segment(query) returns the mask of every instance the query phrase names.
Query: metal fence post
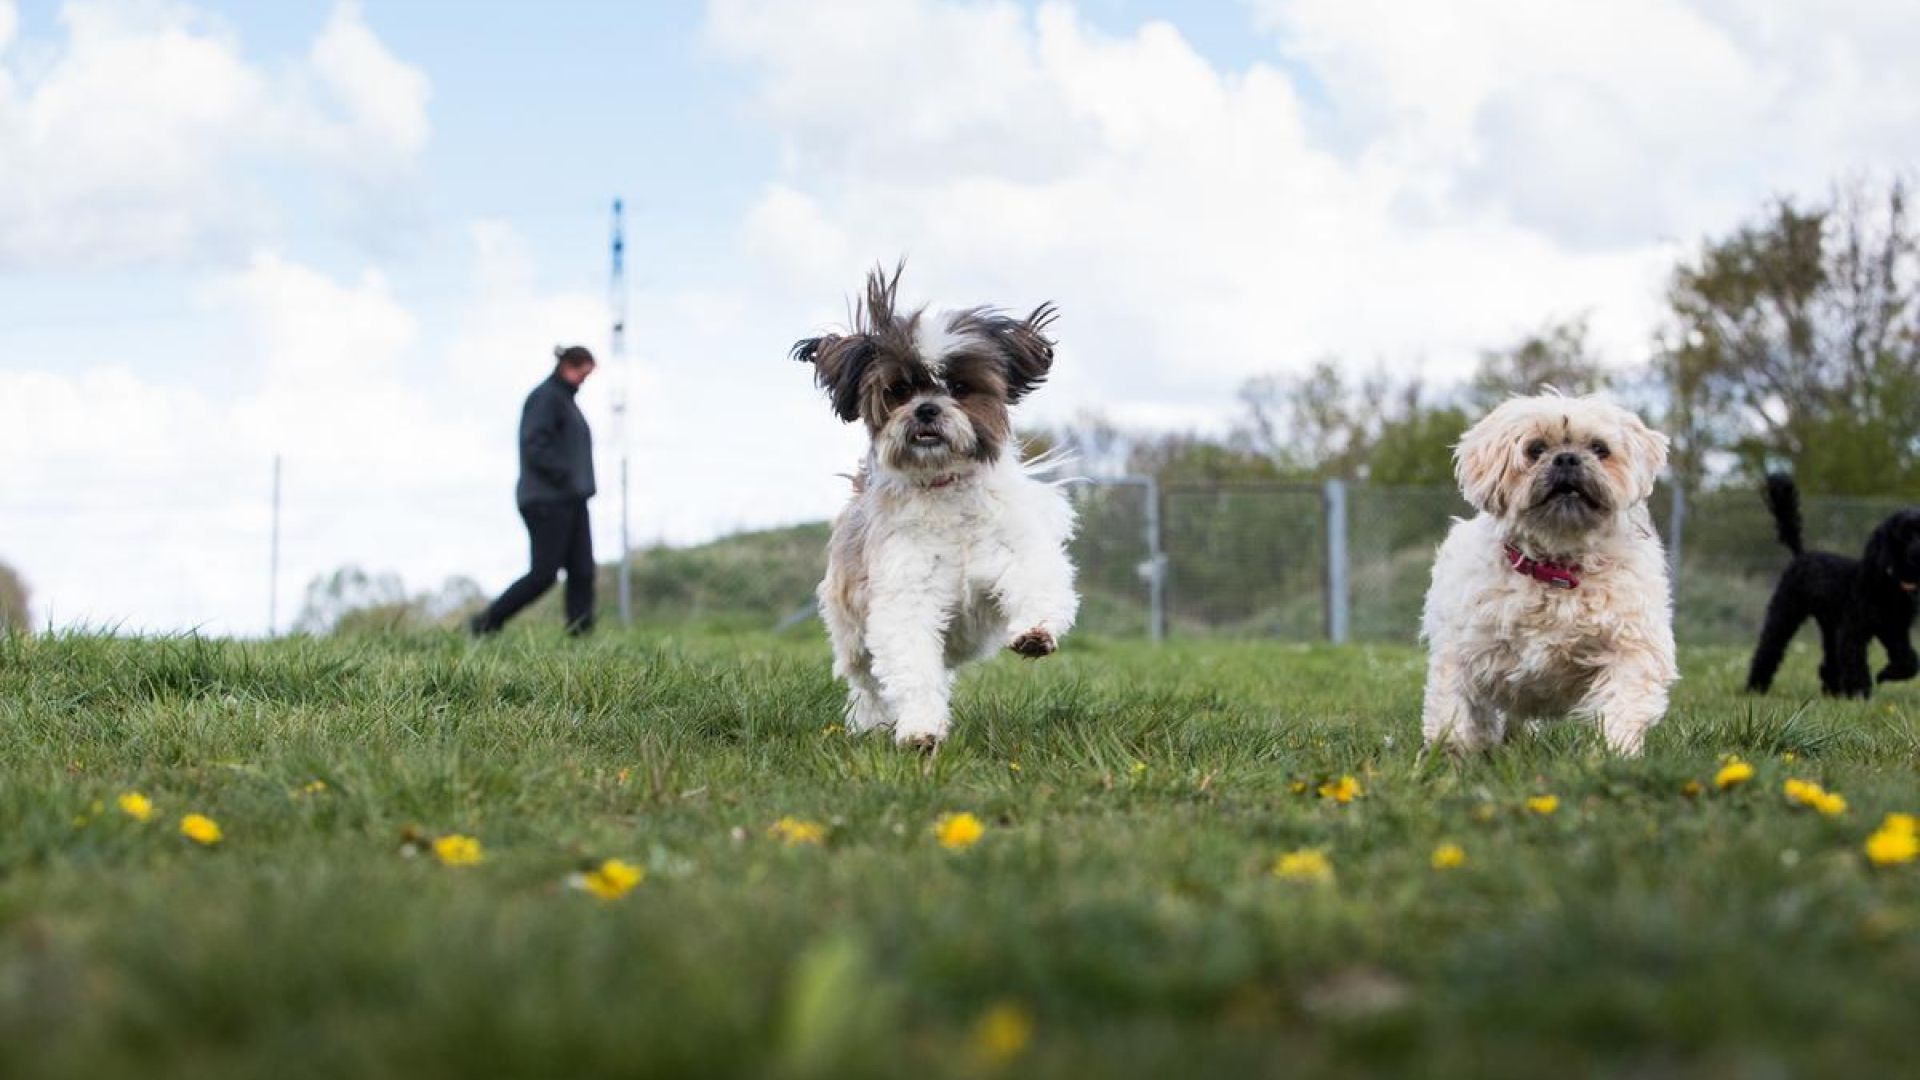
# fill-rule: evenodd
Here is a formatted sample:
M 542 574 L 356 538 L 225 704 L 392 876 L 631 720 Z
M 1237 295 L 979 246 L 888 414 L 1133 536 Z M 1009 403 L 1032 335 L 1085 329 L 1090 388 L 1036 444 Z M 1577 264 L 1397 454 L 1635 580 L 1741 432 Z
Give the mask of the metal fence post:
M 1327 576 L 1327 630 L 1330 641 L 1335 644 L 1346 644 L 1350 636 L 1350 571 L 1348 541 L 1349 535 L 1347 486 L 1341 479 L 1330 479 L 1324 485 L 1324 502 L 1327 519 L 1327 545 L 1328 553 Z
M 1149 476 L 1144 481 L 1145 501 L 1145 523 L 1148 560 L 1143 570 L 1146 576 L 1149 590 L 1149 630 L 1151 643 L 1158 645 L 1164 641 L 1166 626 L 1165 595 L 1166 560 L 1162 546 L 1162 532 L 1160 490 L 1156 478 Z

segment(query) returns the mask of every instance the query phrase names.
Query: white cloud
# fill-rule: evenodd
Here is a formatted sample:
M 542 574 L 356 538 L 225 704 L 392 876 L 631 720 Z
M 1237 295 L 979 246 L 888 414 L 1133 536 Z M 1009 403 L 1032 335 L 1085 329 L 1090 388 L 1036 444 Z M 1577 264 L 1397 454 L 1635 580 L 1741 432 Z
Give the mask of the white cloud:
M 1088 407 L 1201 421 L 1220 413 L 1240 379 L 1335 352 L 1354 357 L 1431 358 L 1437 370 L 1458 370 L 1474 353 L 1551 315 L 1594 308 L 1598 329 L 1617 349 L 1636 345 L 1654 299 L 1649 246 L 1578 252 L 1493 210 L 1469 208 L 1440 219 L 1420 212 L 1431 178 L 1387 155 L 1347 156 L 1314 137 L 1311 109 L 1279 67 L 1216 70 L 1168 23 L 1151 23 L 1117 38 L 1092 29 L 1069 5 L 1045 4 L 1030 16 L 1009 5 L 960 5 L 927 1 L 765 5 L 716 0 L 709 30 L 719 48 L 762 74 L 757 103 L 788 145 L 790 165 L 746 221 L 745 245 L 793 275 L 787 286 L 838 301 L 866 263 L 910 252 L 909 291 L 951 303 L 1060 301 L 1063 344 L 1056 386 L 1034 400 L 1041 413 L 1062 416 Z M 818 19 L 867 20 L 871 16 L 906 36 L 886 39 L 823 32 Z M 900 54 L 911 57 L 912 77 L 890 69 Z
M 156 378 L 149 355 L 76 372 L 0 370 L 0 422 L 9 466 L 0 472 L 0 554 L 23 571 L 34 588 L 36 616 L 59 623 L 252 634 L 266 623 L 270 462 L 285 458 L 280 625 L 289 624 L 307 580 L 347 563 L 398 573 L 416 589 L 465 573 L 496 591 L 524 569 L 525 538 L 513 504 L 518 413 L 523 396 L 550 370 L 553 345 L 581 341 L 606 358 L 604 296 L 543 287 L 521 238 L 506 224 L 485 221 L 467 228 L 471 280 L 427 321 L 373 269 L 337 278 L 277 253 L 261 252 L 202 291 L 207 318 L 229 342 L 210 366 L 233 373 L 220 385 L 180 386 Z M 858 438 L 830 418 L 801 369 L 780 356 L 805 319 L 803 311 L 767 312 L 737 296 L 676 288 L 635 294 L 631 369 L 633 533 L 637 544 L 704 539 L 720 531 L 818 518 L 841 497 Z M 594 504 L 597 548 L 604 561 L 617 549 L 619 447 L 610 407 L 620 369 L 607 363 L 580 394 L 594 431 L 602 497 Z
M 394 58 L 365 26 L 355 3 L 340 3 L 306 59 L 272 68 L 249 58 L 231 32 L 191 8 L 177 4 L 68 0 L 59 11 L 65 38 L 34 65 L 6 61 L 22 44 L 0 57 L 0 270 L 199 259 L 211 251 L 240 249 L 272 230 L 275 214 L 254 167 L 291 162 L 358 179 L 403 175 L 427 139 L 427 82 L 423 74 Z M 0 25 L 12 33 L 14 10 L 9 2 Z

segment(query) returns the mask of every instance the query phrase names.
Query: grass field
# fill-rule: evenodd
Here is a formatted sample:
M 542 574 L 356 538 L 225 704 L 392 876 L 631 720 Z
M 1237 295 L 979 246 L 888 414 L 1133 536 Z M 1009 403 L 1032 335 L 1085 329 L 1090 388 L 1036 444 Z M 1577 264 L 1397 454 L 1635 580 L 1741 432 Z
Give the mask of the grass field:
M 820 640 L 654 632 L 572 646 L 533 632 L 477 646 L 453 636 L 260 644 L 17 637 L 0 641 L 0 1077 L 145 1077 L 991 1076 L 1414 1075 L 1433 1077 L 1911 1075 L 1920 1067 L 1920 862 L 1876 869 L 1861 846 L 1887 811 L 1920 811 L 1920 692 L 1900 687 L 1867 705 L 1818 703 L 1804 652 L 1772 698 L 1738 696 L 1739 654 L 1691 651 L 1675 710 L 1641 762 L 1607 761 L 1587 732 L 1558 727 L 1465 767 L 1417 760 L 1418 654 L 1412 650 L 1213 643 L 1164 648 L 1082 639 L 1042 665 L 996 660 L 962 683 L 956 737 L 930 768 L 879 741 L 846 739 Z M 567 881 L 610 856 L 641 866 L 646 878 L 623 897 L 601 900 Z M 1786 803 L 1786 778 L 1819 780 L 1850 804 L 1835 817 Z M 984 824 L 977 844 L 951 851 L 934 832 L 940 815 L 961 811 Z M 430 841 L 453 832 L 480 841 L 478 865 L 443 866 Z M 1753 779 L 1724 793 L 1711 782 L 1729 752 L 1753 764 Z M 224 839 L 201 847 L 177 828 L 190 811 L 213 818 Z M 786 816 L 822 826 L 821 843 L 769 833 Z M 1345 804 L 1315 789 L 1345 775 L 1361 789 Z M 155 804 L 144 824 L 116 805 L 130 791 Z M 1435 870 L 1434 849 L 1451 841 L 1465 864 Z

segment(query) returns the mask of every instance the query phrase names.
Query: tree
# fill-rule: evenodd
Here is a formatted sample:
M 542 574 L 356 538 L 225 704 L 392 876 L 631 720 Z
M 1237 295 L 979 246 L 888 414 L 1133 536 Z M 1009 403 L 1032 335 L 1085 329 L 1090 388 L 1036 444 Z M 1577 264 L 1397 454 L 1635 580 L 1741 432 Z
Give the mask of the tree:
M 1768 469 L 1790 464 L 1807 488 L 1840 494 L 1920 493 L 1920 321 L 1916 321 L 1916 281 L 1920 279 L 1920 247 L 1909 217 L 1907 188 L 1897 180 L 1879 192 L 1857 185 L 1839 192 L 1826 205 L 1803 210 L 1784 199 L 1725 239 L 1707 241 L 1697 256 L 1676 268 L 1667 293 L 1672 315 L 1656 362 L 1673 405 L 1683 474 L 1696 481 L 1725 470 L 1752 481 Z
M 315 578 L 307 585 L 305 600 L 293 627 L 295 633 L 322 634 L 387 633 L 452 625 L 486 600 L 478 585 L 470 579 L 458 576 L 447 579 L 438 589 L 409 596 L 399 575 L 388 573 L 373 574 L 351 564 Z
M 0 562 L 0 633 L 30 630 L 30 594 L 26 583 L 19 573 L 4 562 Z
M 1244 413 L 1232 440 L 1269 459 L 1282 473 L 1302 479 L 1373 479 L 1371 465 L 1377 445 L 1390 436 L 1403 441 L 1412 433 L 1423 430 L 1428 406 L 1424 403 L 1425 387 L 1420 377 L 1398 378 L 1380 364 L 1351 382 L 1338 359 L 1323 358 L 1301 376 L 1264 376 L 1246 382 L 1239 394 Z
M 1486 412 L 1511 396 L 1535 394 L 1550 386 L 1566 394 L 1587 394 L 1607 388 L 1610 380 L 1608 371 L 1589 347 L 1587 318 L 1581 317 L 1550 322 L 1506 349 L 1482 352 L 1475 374 L 1465 389 L 1465 400 L 1474 413 Z

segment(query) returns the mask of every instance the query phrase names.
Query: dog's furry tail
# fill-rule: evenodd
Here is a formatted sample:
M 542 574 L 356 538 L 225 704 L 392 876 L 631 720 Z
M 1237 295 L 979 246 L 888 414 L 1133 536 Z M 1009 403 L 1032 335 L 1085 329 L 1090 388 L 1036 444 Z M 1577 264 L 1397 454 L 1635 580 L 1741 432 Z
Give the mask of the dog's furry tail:
M 1782 473 L 1771 473 L 1766 478 L 1764 496 L 1766 503 L 1774 518 L 1779 541 L 1796 556 L 1804 553 L 1804 529 L 1797 486 L 1791 477 Z

